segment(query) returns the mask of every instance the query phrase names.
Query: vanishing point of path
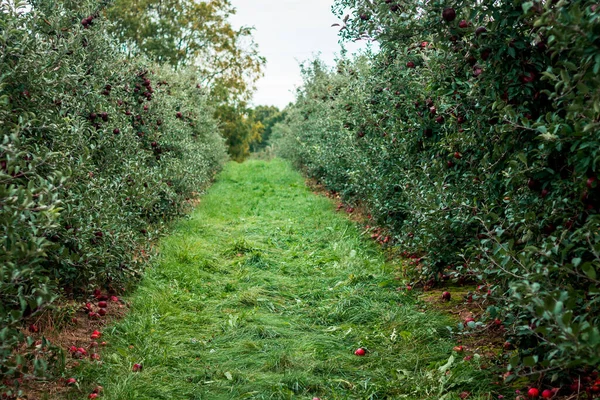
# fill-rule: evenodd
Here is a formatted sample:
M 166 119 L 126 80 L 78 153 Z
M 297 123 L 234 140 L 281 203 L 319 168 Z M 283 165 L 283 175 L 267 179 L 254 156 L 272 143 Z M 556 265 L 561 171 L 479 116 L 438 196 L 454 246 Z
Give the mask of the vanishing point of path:
M 453 323 L 437 313 L 422 310 L 413 294 L 395 290 L 398 282 L 393 280 L 396 266 L 387 263 L 379 248 L 360 235 L 359 227 L 336 211 L 330 199 L 314 195 L 287 163 L 277 160 L 228 164 L 191 216 L 179 223 L 172 234 L 160 243 L 161 255 L 131 299 L 131 311 L 125 319 L 105 329 L 103 339 L 110 343 L 102 354 L 102 366 L 83 368 L 84 380 L 105 386 L 102 398 L 115 400 L 198 399 L 356 399 L 458 399 L 458 393 L 483 391 L 484 379 L 472 379 L 479 374 L 474 363 L 464 363 L 459 355 L 452 364 L 452 342 L 446 326 Z M 368 351 L 362 358 L 353 354 L 360 346 Z M 142 372 L 132 372 L 133 363 L 143 363 Z

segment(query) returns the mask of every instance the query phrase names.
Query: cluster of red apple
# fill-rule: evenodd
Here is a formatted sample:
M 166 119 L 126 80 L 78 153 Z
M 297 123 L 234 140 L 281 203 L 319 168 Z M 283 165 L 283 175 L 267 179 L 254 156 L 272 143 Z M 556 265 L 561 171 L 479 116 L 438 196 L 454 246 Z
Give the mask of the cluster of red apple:
M 100 393 L 103 391 L 103 387 L 99 385 L 97 385 L 88 396 L 88 399 L 94 399 L 98 398 Z M 70 378 L 65 381 L 66 385 L 71 386 L 73 386 L 77 384 L 77 380 L 74 378 Z
M 354 212 L 354 208 L 348 205 L 344 205 L 343 203 L 339 203 L 336 209 L 338 211 L 345 209 L 345 212 L 349 214 L 351 214 Z
M 96 341 L 102 337 L 102 333 L 97 330 L 94 330 L 90 337 L 92 340 L 90 343 L 89 348 L 91 352 L 90 359 L 95 360 L 100 360 L 100 355 L 94 351 L 100 345 L 105 347 L 107 343 L 103 341 L 100 344 Z M 71 356 L 76 359 L 81 359 L 89 355 L 85 348 L 81 347 L 71 346 L 69 349 Z
M 107 310 L 108 306 L 108 302 L 109 298 L 113 303 L 118 303 L 120 308 L 122 306 L 119 302 L 119 298 L 116 296 L 110 296 L 103 294 L 98 288 L 94 292 L 94 297 L 99 301 L 95 307 L 91 302 L 85 303 L 85 309 L 90 319 L 98 319 L 104 316 L 109 312 Z
M 365 226 L 366 229 L 371 231 L 371 233 L 370 238 L 375 241 L 382 245 L 387 244 L 391 241 L 391 237 L 385 234 L 381 228 L 377 227 L 372 228 L 369 224 Z M 371 219 L 371 217 L 369 214 L 369 219 Z
M 82 19 L 81 22 L 82 26 L 86 29 L 87 29 L 93 25 L 93 22 L 97 15 L 92 15 Z

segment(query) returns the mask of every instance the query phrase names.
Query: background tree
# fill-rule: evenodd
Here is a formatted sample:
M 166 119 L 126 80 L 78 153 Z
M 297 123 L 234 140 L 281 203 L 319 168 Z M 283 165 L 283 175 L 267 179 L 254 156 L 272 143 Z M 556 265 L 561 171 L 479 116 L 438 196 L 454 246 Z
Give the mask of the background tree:
M 235 30 L 227 19 L 236 12 L 229 0 L 211 0 L 198 2 L 191 0 L 116 0 L 108 12 L 108 16 L 114 23 L 112 29 L 127 54 L 132 55 L 142 53 L 156 61 L 179 67 L 183 65 L 193 65 L 197 67 L 202 84 L 210 88 L 214 97 L 220 101 L 247 100 L 251 95 L 254 83 L 260 76 L 265 59 L 259 55 L 257 46 L 252 37 L 252 28 L 245 27 Z
M 225 139 L 232 159 L 239 162 L 243 161 L 250 153 L 250 146 L 254 143 L 260 142 L 264 127 L 261 122 L 255 120 L 254 114 L 252 110 L 233 105 L 224 104 L 217 107 L 215 115 L 221 122 L 221 132 Z
M 253 151 L 257 151 L 269 145 L 272 132 L 275 125 L 285 119 L 285 110 L 279 110 L 279 108 L 274 106 L 258 106 L 254 108 L 254 118 L 264 126 L 264 130 L 260 142 L 254 142 L 251 147 Z
M 167 63 L 177 68 L 184 66 L 196 68 L 199 84 L 209 90 L 211 100 L 217 109 L 215 116 L 220 119 L 222 134 L 231 145 L 229 152 L 234 159 L 241 161 L 244 154 L 249 154 L 250 142 L 238 142 L 238 140 L 257 140 L 256 135 L 261 136 L 248 119 L 246 103 L 251 98 L 257 79 L 261 77 L 265 59 L 259 55 L 258 48 L 252 37 L 252 28 L 246 27 L 234 29 L 229 21 L 229 17 L 236 13 L 229 0 L 208 0 L 204 1 L 184 0 L 116 0 L 108 12 L 108 16 L 114 23 L 112 28 L 125 53 L 132 55 L 143 54 L 160 63 Z

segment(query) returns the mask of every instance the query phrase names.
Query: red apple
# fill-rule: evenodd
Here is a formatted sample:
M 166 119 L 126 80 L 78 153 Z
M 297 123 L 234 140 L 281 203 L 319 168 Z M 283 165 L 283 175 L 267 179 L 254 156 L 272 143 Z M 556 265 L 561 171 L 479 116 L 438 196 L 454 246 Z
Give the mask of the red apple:
M 410 61 L 406 64 L 407 68 L 415 68 L 415 63 L 411 61 Z
M 98 394 L 96 393 L 90 393 L 88 396 L 89 399 L 94 399 L 98 398 Z
M 101 301 L 98 303 L 98 307 L 102 308 L 106 308 L 107 306 L 107 302 L 105 301 Z
M 469 25 L 467 21 L 465 20 L 461 20 L 459 23 L 459 27 L 463 29 L 467 28 Z
M 521 77 L 521 79 L 523 83 L 530 83 L 534 81 L 536 76 L 535 73 L 531 72 L 529 72 L 527 73 Z
M 107 313 L 106 309 L 102 308 L 98 311 L 98 315 L 103 316 L 105 316 Z
M 531 398 L 537 398 L 539 395 L 539 390 L 536 388 L 530 388 L 527 393 L 527 395 Z
M 464 347 L 461 345 L 453 347 L 453 351 L 458 352 L 462 352 L 464 351 Z
M 447 291 L 444 291 L 442 294 L 442 299 L 446 301 L 449 301 L 451 298 L 451 293 Z
M 68 385 L 72 385 L 76 383 L 78 381 L 74 378 L 69 378 L 66 380 L 66 384 Z
M 142 364 L 137 363 L 133 365 L 133 370 L 134 372 L 138 372 L 142 370 L 143 368 Z
M 442 15 L 443 19 L 447 22 L 451 22 L 455 20 L 456 18 L 456 13 L 454 9 L 452 8 L 445 8 L 443 11 Z
M 358 348 L 354 353 L 355 355 L 359 356 L 363 356 L 367 353 L 366 352 L 363 348 Z
M 593 177 L 588 178 L 586 182 L 586 184 L 588 188 L 592 188 L 594 184 L 595 183 L 597 178 L 595 176 L 591 176 Z
M 542 398 L 550 399 L 551 398 L 554 396 L 554 392 L 551 390 L 547 389 L 543 391 L 541 397 L 542 395 Z
M 487 29 L 485 27 L 481 26 L 476 29 L 475 34 L 478 36 L 482 34 L 487 32 Z
M 455 152 L 454 154 L 454 158 L 459 159 L 463 158 L 462 157 L 462 154 L 461 156 L 460 152 Z
M 528 181 L 527 186 L 528 184 L 529 189 L 531 189 L 533 190 L 537 188 L 538 184 L 538 183 L 535 179 L 531 178 Z

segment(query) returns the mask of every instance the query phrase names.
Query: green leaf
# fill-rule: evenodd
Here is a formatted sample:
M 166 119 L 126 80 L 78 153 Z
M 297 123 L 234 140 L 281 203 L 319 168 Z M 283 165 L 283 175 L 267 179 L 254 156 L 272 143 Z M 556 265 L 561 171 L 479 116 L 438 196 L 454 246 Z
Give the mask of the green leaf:
M 524 13 L 528 13 L 528 11 L 532 8 L 534 4 L 533 1 L 527 1 L 522 4 L 522 8 Z
M 528 356 L 523 359 L 523 364 L 528 367 L 532 367 L 536 365 L 538 360 L 538 357 L 536 356 Z
M 581 266 L 581 270 L 591 279 L 595 280 L 597 276 L 594 266 L 590 262 L 586 262 Z

